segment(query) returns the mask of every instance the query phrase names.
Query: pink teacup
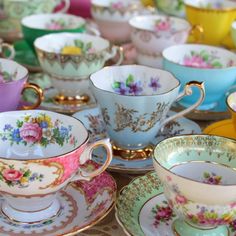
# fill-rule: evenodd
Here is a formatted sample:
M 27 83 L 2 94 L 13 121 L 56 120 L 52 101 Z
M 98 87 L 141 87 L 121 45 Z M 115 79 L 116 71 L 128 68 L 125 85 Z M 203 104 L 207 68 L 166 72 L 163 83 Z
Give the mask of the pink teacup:
M 0 183 L 1 187 L 0 192 L 4 199 L 1 210 L 9 219 L 22 223 L 34 223 L 52 219 L 60 214 L 62 205 L 57 198 L 57 193 L 69 183 L 76 180 L 89 180 L 103 172 L 108 166 L 112 158 L 111 146 L 108 139 L 101 140 L 88 144 L 89 138 L 88 132 L 80 121 L 72 117 L 48 111 L 40 110 L 31 110 L 27 111 L 16 111 L 0 113 L 0 147 Z M 98 146 L 103 146 L 107 154 L 107 160 L 100 168 L 89 173 L 80 167 L 92 157 L 92 151 Z
M 7 111 L 15 110 L 18 108 L 21 98 L 21 94 L 27 89 L 33 89 L 37 95 L 39 97 L 38 98 L 35 104 L 28 106 L 23 106 L 22 109 L 33 109 L 38 107 L 43 99 L 43 92 L 41 88 L 35 84 L 29 83 L 27 83 L 28 75 L 28 70 L 24 67 L 17 63 L 11 60 L 5 59 L 0 58 L 0 112 Z

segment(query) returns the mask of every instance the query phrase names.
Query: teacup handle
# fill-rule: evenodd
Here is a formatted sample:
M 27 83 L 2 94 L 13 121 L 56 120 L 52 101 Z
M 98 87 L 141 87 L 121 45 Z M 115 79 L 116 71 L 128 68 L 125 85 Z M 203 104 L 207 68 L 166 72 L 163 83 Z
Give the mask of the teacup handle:
M 24 86 L 23 90 L 22 91 L 22 95 L 23 93 L 26 89 L 33 89 L 37 95 L 37 102 L 36 100 L 35 104 L 28 106 L 22 106 L 22 109 L 25 110 L 29 110 L 37 108 L 41 103 L 42 102 L 44 97 L 43 94 L 43 90 L 36 84 L 30 83 L 26 83 Z
M 63 0 L 64 4 L 65 3 L 63 8 L 56 12 L 59 13 L 66 13 L 68 10 L 70 6 L 70 0 Z M 63 2 L 61 1 L 60 1 L 58 2 Z
M 195 42 L 198 43 L 202 42 L 204 37 L 204 30 L 202 26 L 200 25 L 193 25 L 190 31 L 190 35 L 191 35 L 195 38 Z M 197 33 L 198 37 L 196 37 L 196 31 L 198 34 Z
M 205 91 L 204 82 L 192 81 L 191 81 L 185 84 L 184 91 L 181 93 L 179 95 L 176 100 L 177 101 L 181 99 L 185 96 L 193 95 L 192 94 L 192 88 L 190 87 L 197 87 L 200 91 L 200 96 L 196 103 L 185 109 L 180 112 L 176 113 L 175 115 L 171 116 L 163 121 L 161 124 L 162 129 L 163 129 L 165 125 L 171 121 L 183 116 L 190 112 L 196 108 L 201 104 L 205 97 Z
M 113 65 L 119 65 L 123 62 L 124 58 L 124 51 L 122 47 L 116 46 L 112 46 L 112 48 L 111 53 L 105 52 L 105 59 L 106 61 L 116 56 L 117 52 L 118 50 L 119 52 L 119 57 L 118 61 Z
M 106 170 L 110 163 L 112 159 L 112 150 L 110 141 L 107 137 L 107 139 L 102 139 L 88 145 L 83 152 L 80 157 L 81 164 L 83 164 L 87 161 L 92 159 L 92 153 L 94 149 L 101 146 L 105 148 L 107 156 L 106 154 L 106 158 L 107 157 L 105 162 L 101 167 L 96 170 L 95 170 L 92 172 L 88 172 L 81 169 L 79 169 L 76 175 L 72 178 L 71 182 L 79 180 L 86 180 L 88 181 L 97 176 Z
M 1 44 L 2 48 L 2 53 L 4 50 L 4 48 L 10 51 L 10 55 L 6 58 L 10 59 L 13 59 L 15 56 L 15 51 L 13 46 L 7 43 L 3 43 Z
M 90 25 L 86 24 L 86 32 L 92 35 L 96 36 L 100 36 L 101 34 L 99 30 Z

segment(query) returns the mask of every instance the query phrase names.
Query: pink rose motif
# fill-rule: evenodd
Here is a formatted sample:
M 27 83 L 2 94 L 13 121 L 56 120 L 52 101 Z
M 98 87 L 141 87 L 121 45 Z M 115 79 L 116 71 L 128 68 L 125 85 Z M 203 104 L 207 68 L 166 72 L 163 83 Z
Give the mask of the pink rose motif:
M 3 174 L 3 176 L 6 180 L 11 181 L 15 181 L 20 180 L 23 175 L 24 174 L 20 172 L 20 171 L 12 169 L 5 169 L 2 174 Z
M 59 30 L 64 28 L 59 24 L 55 22 L 53 23 L 49 24 L 45 27 L 48 29 L 53 30 Z
M 155 26 L 156 31 L 166 31 L 170 30 L 171 26 L 170 21 L 168 20 L 164 21 L 158 21 L 156 25 Z
M 213 66 L 205 61 L 204 62 L 203 58 L 197 55 L 195 55 L 191 57 L 185 57 L 184 60 L 184 65 L 186 66 L 200 68 L 213 68 Z
M 179 204 L 183 205 L 187 203 L 188 201 L 185 197 L 181 195 L 177 195 L 175 198 L 175 201 Z
M 124 8 L 124 6 L 122 2 L 115 2 L 111 4 L 112 8 L 115 9 L 119 10 L 120 9 Z
M 20 136 L 24 141 L 29 142 L 35 142 L 40 141 L 40 140 L 42 136 L 42 129 L 39 125 L 38 123 L 25 123 L 22 127 L 20 131 Z

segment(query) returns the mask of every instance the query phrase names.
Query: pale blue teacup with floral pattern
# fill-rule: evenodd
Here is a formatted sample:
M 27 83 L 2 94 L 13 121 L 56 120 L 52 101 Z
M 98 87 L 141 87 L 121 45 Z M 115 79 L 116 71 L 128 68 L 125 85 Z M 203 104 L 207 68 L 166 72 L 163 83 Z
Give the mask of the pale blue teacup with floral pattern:
M 169 72 L 149 67 L 138 65 L 124 65 L 122 66 L 116 66 L 106 67 L 97 72 L 93 73 L 90 78 L 90 84 L 94 95 L 101 108 L 102 113 L 108 133 L 113 143 L 113 151 L 115 146 L 123 150 L 143 150 L 150 145 L 150 143 L 155 142 L 155 137 L 161 128 L 171 121 L 186 114 L 200 105 L 204 98 L 204 85 L 200 82 L 190 82 L 185 85 L 185 91 L 180 94 L 180 82 Z M 182 111 L 171 117 L 167 118 L 167 113 L 170 109 L 171 105 L 177 100 L 192 93 L 192 87 L 196 87 L 200 91 L 201 95 L 190 108 Z
M 198 109 L 201 110 L 208 110 L 213 108 L 216 106 L 220 99 L 224 99 L 225 95 L 231 86 L 235 83 L 236 77 L 236 56 L 234 53 L 222 48 L 204 45 L 192 44 L 184 44 L 182 45 L 178 45 L 172 46 L 164 50 L 162 54 L 164 59 L 163 64 L 163 68 L 168 71 L 172 73 L 175 77 L 179 79 L 181 83 L 181 89 L 184 89 L 184 84 L 189 82 L 190 80 L 199 81 L 204 81 L 206 93 L 206 97 L 202 104 Z M 187 107 L 191 106 L 199 96 L 199 92 L 197 91 L 190 96 L 185 97 L 179 102 L 182 106 Z

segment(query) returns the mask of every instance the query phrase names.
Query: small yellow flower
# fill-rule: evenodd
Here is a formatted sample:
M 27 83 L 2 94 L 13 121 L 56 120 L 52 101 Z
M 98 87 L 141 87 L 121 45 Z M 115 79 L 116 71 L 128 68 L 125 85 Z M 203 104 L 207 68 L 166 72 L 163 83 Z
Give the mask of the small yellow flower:
M 26 177 L 22 177 L 20 180 L 20 182 L 21 184 L 28 183 L 28 178 Z
M 66 46 L 62 48 L 61 53 L 64 54 L 79 55 L 83 54 L 82 53 L 82 52 L 81 48 L 74 46 Z
M 24 117 L 24 121 L 27 122 L 28 122 L 31 117 L 31 115 L 28 115 Z

